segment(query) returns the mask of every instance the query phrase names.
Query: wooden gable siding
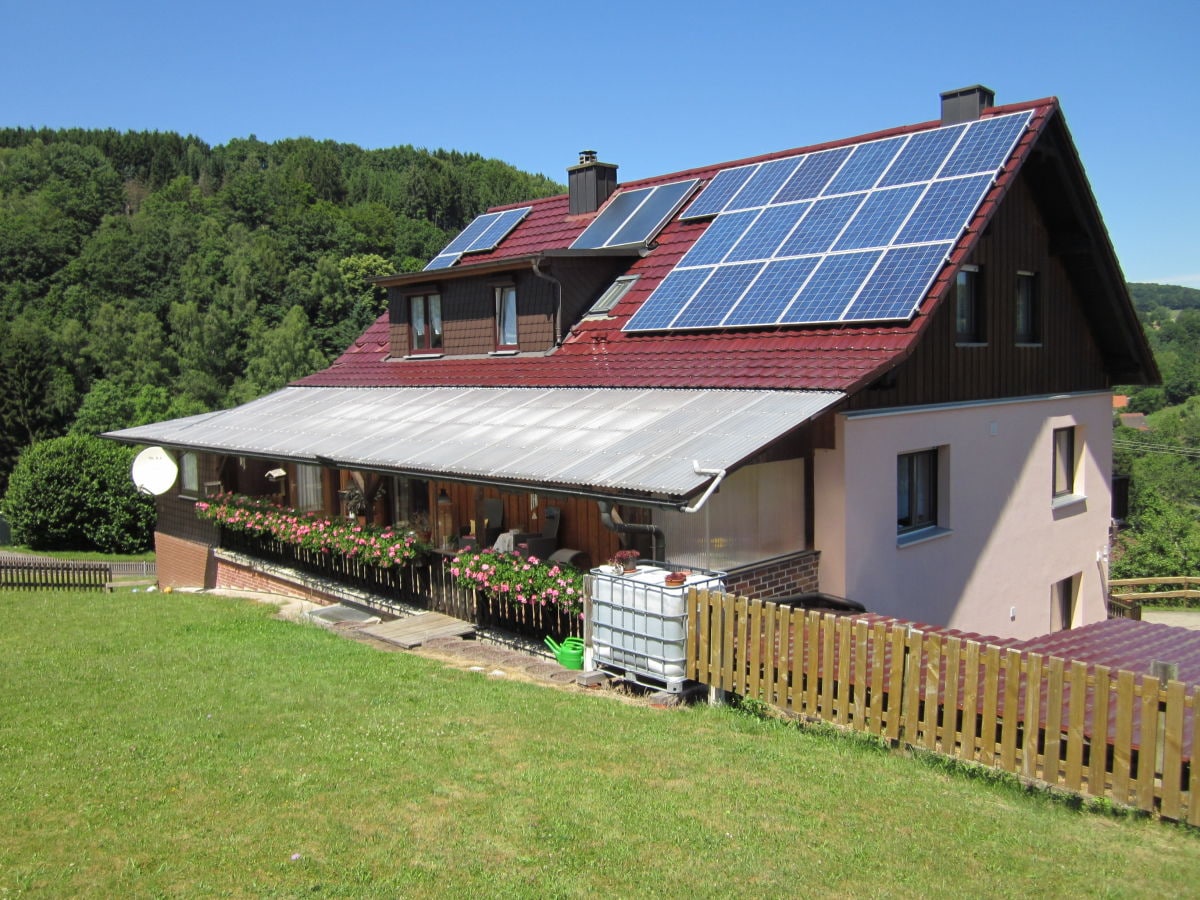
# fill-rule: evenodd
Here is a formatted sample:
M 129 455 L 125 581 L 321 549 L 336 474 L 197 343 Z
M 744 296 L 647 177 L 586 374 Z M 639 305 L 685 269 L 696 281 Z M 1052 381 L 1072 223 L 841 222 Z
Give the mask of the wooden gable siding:
M 986 346 L 955 346 L 955 302 L 952 294 L 941 303 L 911 356 L 896 369 L 894 386 L 867 388 L 849 399 L 847 409 L 869 409 L 1111 388 L 1102 357 L 1082 310 L 1089 299 L 1077 293 L 1059 259 L 1050 253 L 1051 240 L 1024 179 L 1017 179 L 967 264 L 978 265 L 984 294 Z M 1015 337 L 1017 272 L 1036 272 L 1040 312 L 1041 345 L 1019 346 Z
M 554 346 L 558 298 L 555 283 L 525 270 L 438 283 L 434 278 L 424 286 L 389 290 L 390 345 L 392 357 L 400 358 L 410 354 L 409 311 L 408 296 L 438 291 L 442 299 L 443 339 L 442 354 L 449 356 L 485 354 L 496 350 L 495 286 L 513 283 L 517 289 L 519 347 L 521 352 L 547 352 Z M 558 281 L 562 290 L 562 326 L 564 335 L 571 325 L 581 317 L 601 293 L 628 264 L 628 260 L 608 258 L 599 260 L 555 260 L 541 270 Z

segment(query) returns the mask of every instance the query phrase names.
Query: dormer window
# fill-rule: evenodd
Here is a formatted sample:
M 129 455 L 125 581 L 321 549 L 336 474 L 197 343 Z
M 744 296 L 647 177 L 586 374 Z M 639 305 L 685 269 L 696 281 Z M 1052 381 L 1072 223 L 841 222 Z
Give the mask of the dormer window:
M 409 306 L 410 339 L 411 351 L 414 355 L 441 353 L 443 346 L 443 331 L 440 294 L 435 293 L 413 295 L 408 298 Z
M 495 301 L 496 329 L 496 350 L 501 351 L 515 351 L 519 350 L 518 337 L 517 294 L 515 285 L 499 285 L 494 287 Z

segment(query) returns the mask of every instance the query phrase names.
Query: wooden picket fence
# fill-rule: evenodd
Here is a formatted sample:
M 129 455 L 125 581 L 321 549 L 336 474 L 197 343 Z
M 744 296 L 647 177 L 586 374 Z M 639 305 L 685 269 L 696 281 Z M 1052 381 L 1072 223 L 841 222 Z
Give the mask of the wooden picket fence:
M 818 719 L 1075 792 L 1161 814 L 1165 818 L 1200 826 L 1200 743 L 1196 722 L 1200 690 L 1172 680 L 1163 685 L 1155 678 L 919 630 L 890 620 L 821 614 L 715 592 L 693 591 L 689 594 L 688 678 L 731 693 L 757 699 L 797 716 Z
M 112 577 L 109 563 L 82 561 L 64 561 L 48 559 L 8 559 L 0 559 L 0 589 L 87 589 L 103 590 Z

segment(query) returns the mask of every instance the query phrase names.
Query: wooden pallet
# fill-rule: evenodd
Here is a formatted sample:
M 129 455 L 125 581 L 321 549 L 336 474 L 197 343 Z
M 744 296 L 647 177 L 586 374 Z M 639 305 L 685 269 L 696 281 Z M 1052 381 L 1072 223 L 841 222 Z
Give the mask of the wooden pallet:
M 474 633 L 475 627 L 470 623 L 435 612 L 424 612 L 413 616 L 373 625 L 359 629 L 359 634 L 365 634 L 406 649 L 412 649 L 433 638 L 453 636 L 464 637 Z

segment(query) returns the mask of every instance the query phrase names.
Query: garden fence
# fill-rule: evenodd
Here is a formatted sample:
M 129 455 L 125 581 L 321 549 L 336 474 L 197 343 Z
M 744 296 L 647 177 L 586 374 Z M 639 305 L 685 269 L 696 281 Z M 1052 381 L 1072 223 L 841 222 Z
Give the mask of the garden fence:
M 103 590 L 111 580 L 111 567 L 107 562 L 71 561 L 44 559 L 9 559 L 0 559 L 0 589 L 64 589 Z
M 824 721 L 1086 795 L 1157 812 L 1169 819 L 1200 826 L 1200 771 L 1192 764 L 1200 755 L 1200 737 L 1195 726 L 1200 690 L 1178 682 L 991 645 L 957 637 L 925 633 L 911 625 L 873 618 L 838 617 L 715 592 L 693 591 L 689 594 L 688 677 L 717 689 L 762 701 L 789 713 Z

